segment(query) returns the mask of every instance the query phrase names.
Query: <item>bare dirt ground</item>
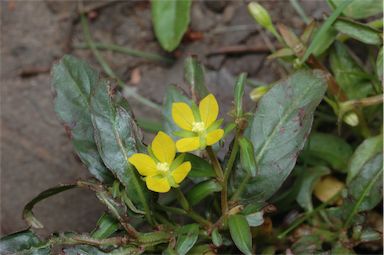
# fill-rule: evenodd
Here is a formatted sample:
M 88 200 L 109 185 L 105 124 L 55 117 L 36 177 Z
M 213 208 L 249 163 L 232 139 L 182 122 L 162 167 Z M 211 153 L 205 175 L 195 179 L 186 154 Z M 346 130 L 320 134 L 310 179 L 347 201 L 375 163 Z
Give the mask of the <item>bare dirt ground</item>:
M 71 145 L 53 109 L 53 96 L 49 71 L 53 63 L 66 53 L 72 54 L 88 61 L 98 68 L 97 63 L 89 50 L 77 49 L 73 46 L 83 41 L 82 31 L 76 15 L 77 1 L 1 1 L 1 8 L 1 196 L 1 235 L 7 234 L 25 229 L 27 226 L 21 218 L 22 207 L 41 191 L 61 183 L 70 183 L 81 178 L 85 178 L 90 175 L 73 154 Z M 223 117 L 227 116 L 233 99 L 232 91 L 235 77 L 241 72 L 247 72 L 251 78 L 264 83 L 269 83 L 279 78 L 280 74 L 276 65 L 266 60 L 267 53 L 222 54 L 208 57 L 207 53 L 228 46 L 239 45 L 247 47 L 256 46 L 265 47 L 265 35 L 247 13 L 246 1 L 194 1 L 191 14 L 190 30 L 202 36 L 201 40 L 184 40 L 174 55 L 178 58 L 174 64 L 168 65 L 116 53 L 102 52 L 107 60 L 120 76 L 129 84 L 136 87 L 140 94 L 158 103 L 162 102 L 166 84 L 173 83 L 183 85 L 183 58 L 190 54 L 196 54 L 207 67 L 207 80 L 209 88 L 221 99 Z M 96 41 L 109 42 L 136 49 L 166 55 L 161 49 L 155 39 L 150 19 L 149 1 L 113 1 L 90 13 L 92 35 Z M 36 206 L 35 214 L 46 226 L 40 233 L 45 234 L 52 232 L 73 230 L 80 232 L 90 231 L 104 209 L 92 193 L 81 190 L 73 190 L 48 199 Z M 288 0 L 261 2 L 271 11 L 274 22 L 282 22 L 299 30 L 304 26 Z M 319 18 L 328 10 L 324 1 L 302 1 L 307 14 L 313 17 Z M 136 115 L 160 119 L 159 115 L 131 98 L 131 104 Z M 86 1 L 85 6 L 89 7 L 101 5 L 99 1 Z M 138 79 L 130 83 L 133 72 Z

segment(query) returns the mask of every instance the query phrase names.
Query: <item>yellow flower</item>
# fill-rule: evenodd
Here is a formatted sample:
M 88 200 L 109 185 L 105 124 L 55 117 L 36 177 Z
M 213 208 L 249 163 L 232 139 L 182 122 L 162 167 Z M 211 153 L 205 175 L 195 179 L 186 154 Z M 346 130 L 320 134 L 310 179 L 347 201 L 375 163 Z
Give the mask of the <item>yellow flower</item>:
M 149 155 L 141 153 L 133 154 L 128 160 L 131 164 L 135 166 L 140 175 L 145 176 L 145 181 L 148 189 L 153 191 L 162 193 L 169 191 L 171 187 L 178 187 L 178 184 L 183 181 L 191 169 L 191 162 L 183 162 L 184 154 L 179 155 L 175 160 L 176 148 L 174 141 L 166 134 L 160 131 L 156 136 L 151 144 L 148 148 Z
M 172 108 L 172 116 L 174 121 L 183 131 L 176 131 L 175 135 L 182 137 L 185 137 L 176 142 L 176 147 L 179 152 L 184 152 L 193 151 L 199 149 L 203 149 L 208 145 L 212 145 L 218 142 L 223 137 L 224 131 L 219 128 L 223 120 L 216 120 L 219 112 L 218 104 L 215 98 L 212 94 L 210 94 L 200 101 L 198 108 L 194 103 L 191 107 L 187 104 L 182 102 L 173 103 Z

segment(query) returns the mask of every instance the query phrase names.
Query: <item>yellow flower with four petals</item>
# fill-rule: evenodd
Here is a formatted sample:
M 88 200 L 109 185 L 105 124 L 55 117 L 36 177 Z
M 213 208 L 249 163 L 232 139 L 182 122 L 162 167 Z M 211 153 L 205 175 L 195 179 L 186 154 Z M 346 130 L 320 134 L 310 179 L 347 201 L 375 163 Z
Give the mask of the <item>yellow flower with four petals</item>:
M 215 98 L 212 94 L 210 94 L 200 101 L 198 108 L 193 102 L 191 106 L 183 102 L 177 102 L 172 104 L 172 115 L 174 122 L 183 130 L 174 132 L 174 134 L 183 138 L 176 142 L 176 147 L 179 152 L 185 152 L 203 149 L 207 146 L 217 143 L 223 136 L 224 130 L 219 128 L 223 119 L 217 120 L 219 109 L 218 104 Z
M 169 191 L 171 187 L 178 187 L 178 184 L 183 181 L 191 169 L 191 162 L 183 162 L 184 154 L 179 155 L 175 160 L 176 148 L 174 141 L 166 134 L 160 131 L 153 140 L 151 146 L 148 146 L 149 155 L 142 153 L 133 154 L 128 160 L 131 164 L 135 166 L 137 170 L 144 178 L 148 189 L 153 191 L 162 193 Z

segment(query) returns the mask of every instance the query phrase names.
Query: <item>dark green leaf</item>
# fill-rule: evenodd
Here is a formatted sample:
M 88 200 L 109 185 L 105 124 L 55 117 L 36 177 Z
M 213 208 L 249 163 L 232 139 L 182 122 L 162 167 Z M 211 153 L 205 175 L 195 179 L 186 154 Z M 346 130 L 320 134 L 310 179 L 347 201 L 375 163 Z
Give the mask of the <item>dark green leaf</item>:
M 381 135 L 377 135 L 379 136 L 372 137 L 365 140 L 359 145 L 352 156 L 350 161 L 349 162 L 347 180 L 347 184 L 349 184 L 361 171 L 364 164 L 370 160 L 382 151 L 383 145 L 383 136 Z
M 135 205 L 139 209 L 149 212 L 149 192 L 144 186 L 144 182 L 139 178 L 138 174 L 132 165 L 128 162 L 128 158 L 133 154 L 137 152 L 142 145 L 139 139 L 140 135 L 131 113 L 121 106 L 115 106 L 110 97 L 108 90 L 108 84 L 104 81 L 100 81 L 94 90 L 90 101 L 91 107 L 91 114 L 95 132 L 95 138 L 101 158 L 103 159 L 105 165 L 115 174 L 125 187 L 129 198 Z
M 223 239 L 217 228 L 215 228 L 212 232 L 211 237 L 212 235 L 212 242 L 216 247 L 220 247 L 222 245 L 223 241 Z
M 23 217 L 31 227 L 38 228 L 43 228 L 43 224 L 37 220 L 33 214 L 32 210 L 35 204 L 49 197 L 57 194 L 70 189 L 77 187 L 77 185 L 62 185 L 60 186 L 51 188 L 44 191 L 39 194 L 26 205 L 23 210 Z
M 310 212 L 313 208 L 312 203 L 312 193 L 314 186 L 316 183 L 320 178 L 321 177 L 330 173 L 330 171 L 328 168 L 321 166 L 317 166 L 317 167 L 306 169 L 302 169 L 304 170 L 299 182 L 300 188 L 300 189 L 297 195 L 296 200 L 300 206 Z
M 256 227 L 262 225 L 264 222 L 263 214 L 265 214 L 261 211 L 246 215 L 246 219 L 250 227 Z
M 109 237 L 119 229 L 119 222 L 113 217 L 107 214 L 103 214 L 100 218 L 97 223 L 97 228 L 93 231 L 92 236 L 93 238 L 100 239 L 108 238 Z
M 198 184 L 194 185 L 192 189 L 188 191 L 187 195 L 187 199 L 192 206 L 197 204 L 201 201 L 208 196 L 210 196 L 212 193 L 221 191 L 221 186 L 217 181 L 213 180 L 207 180 L 209 181 L 202 182 Z
M 338 18 L 334 24 L 334 28 L 340 32 L 349 36 L 350 37 L 367 44 L 378 45 L 382 44 L 381 33 L 380 31 L 373 28 L 364 24 L 356 22 L 355 21 L 343 18 Z
M 119 248 L 106 251 L 103 251 L 95 247 L 87 245 L 78 245 L 73 247 L 64 249 L 64 254 L 67 255 L 120 255 L 131 254 L 133 255 L 142 253 L 141 248 L 136 247 L 132 246 L 121 247 Z
M 202 244 L 204 245 L 199 245 L 195 246 L 189 251 L 188 255 L 197 255 L 208 254 L 212 254 L 214 252 L 211 246 L 207 244 Z
M 234 97 L 236 113 L 236 116 L 239 117 L 243 114 L 243 110 L 242 109 L 243 105 L 243 101 L 244 89 L 247 77 L 247 74 L 245 73 L 241 73 L 238 78 L 235 85 L 234 92 Z
M 336 243 L 334 247 L 332 249 L 331 254 L 334 255 L 347 255 L 345 254 L 352 255 L 356 253 L 353 250 L 346 247 L 341 243 L 339 242 L 337 243 Z
M 193 97 L 198 99 L 199 100 L 203 98 L 209 94 L 208 90 L 205 85 L 204 68 L 195 57 L 188 57 L 185 61 L 184 71 L 185 73 L 185 81 L 187 82 L 191 89 Z
M 205 160 L 191 153 L 186 153 L 185 156 L 184 161 L 188 161 L 191 162 L 192 168 L 188 175 L 188 177 L 196 178 L 197 177 L 215 177 L 215 173 L 213 168 L 211 164 L 210 164 Z
M 254 151 L 252 143 L 246 138 L 245 137 L 241 137 L 240 139 L 239 137 L 240 153 L 240 159 L 242 167 L 249 173 L 250 173 L 252 177 L 255 177 L 257 173 L 256 170 L 257 169 L 254 155 Z
M 336 19 L 341 13 L 353 0 L 343 0 L 342 2 L 336 9 L 327 19 L 316 33 L 312 41 L 301 60 L 304 63 L 308 58 L 314 51 L 315 49 L 324 44 L 324 37 L 326 37 L 330 30 L 332 26 L 332 25 Z
M 252 238 L 250 228 L 246 219 L 244 215 L 235 214 L 237 215 L 233 215 L 229 216 L 228 223 L 229 228 L 232 239 L 239 250 L 243 253 L 247 255 L 251 255 L 252 253 Z
M 316 132 L 311 134 L 308 140 L 308 142 L 302 154 L 303 158 L 308 162 L 312 158 L 325 161 L 328 164 L 334 169 L 344 173 L 347 172 L 347 165 L 350 158 L 353 152 L 351 147 L 349 144 L 339 137 L 331 134 L 321 133 Z
M 198 238 L 199 231 L 199 227 L 198 224 L 188 224 L 190 225 L 185 225 L 181 227 L 177 230 L 177 238 L 176 245 L 175 249 L 179 255 L 184 255 L 193 247 L 196 242 Z
M 46 255 L 51 254 L 50 246 L 43 242 L 39 240 L 39 239 L 34 233 L 29 230 L 19 232 L 15 233 L 5 236 L 0 239 L 0 254 L 6 255 L 8 254 L 31 255 Z
M 377 75 L 382 82 L 383 78 L 383 48 L 382 46 L 378 54 L 376 64 L 376 71 Z
M 314 44 L 312 53 L 313 53 L 314 56 L 319 56 L 329 49 L 330 46 L 332 45 L 336 38 L 338 34 L 337 30 L 336 30 L 332 27 L 330 27 L 327 31 L 323 33 L 322 37 L 318 38 L 316 44 Z
M 161 45 L 165 50 L 170 51 L 174 50 L 179 44 L 183 36 L 187 29 L 190 19 L 190 12 L 191 0 L 152 0 L 151 3 L 152 20 L 156 36 L 159 41 Z
M 367 80 L 366 76 L 361 75 L 365 73 L 363 69 L 356 62 L 350 55 L 346 46 L 340 42 L 335 42 L 334 46 L 330 54 L 330 63 L 331 69 L 334 75 L 337 82 L 340 86 L 346 93 L 349 99 L 356 99 L 365 97 L 369 95 L 372 91 L 372 86 Z
M 255 157 L 257 168 L 257 176 L 253 178 L 250 174 L 243 171 L 236 171 L 233 180 L 238 188 L 235 194 L 235 198 L 242 198 L 247 199 L 258 198 L 267 199 L 275 193 L 290 173 L 294 166 L 297 158 L 305 143 L 311 128 L 314 110 L 322 99 L 326 89 L 326 85 L 323 72 L 315 71 L 300 71 L 295 73 L 286 79 L 279 82 L 275 85 L 261 98 L 256 111 L 245 133 L 252 143 L 254 147 Z
M 58 115 L 70 132 L 75 151 L 83 162 L 94 176 L 101 181 L 109 183 L 113 181 L 111 173 L 107 170 L 100 157 L 94 139 L 93 128 L 90 113 L 89 101 L 92 90 L 97 83 L 99 78 L 99 74 L 95 69 L 91 68 L 88 64 L 73 57 L 68 55 L 63 57 L 59 63 L 53 66 L 52 77 L 55 90 L 57 95 L 55 101 L 55 110 Z
M 182 93 L 180 91 L 175 85 L 169 85 L 166 90 L 165 95 L 165 99 L 163 105 L 163 109 L 162 111 L 164 120 L 163 125 L 163 127 L 166 133 L 175 139 L 177 138 L 172 134 L 176 131 L 180 130 L 180 129 L 174 122 L 172 118 L 172 104 L 176 102 L 184 102 L 190 105 L 191 101 L 191 100 Z
M 376 15 L 377 14 L 382 13 L 383 7 L 383 2 L 380 0 L 354 0 L 352 3 L 347 6 L 343 12 L 343 14 L 352 18 L 359 19 L 365 18 Z M 343 0 L 328 0 L 330 4 L 333 8 L 340 6 L 343 2 Z

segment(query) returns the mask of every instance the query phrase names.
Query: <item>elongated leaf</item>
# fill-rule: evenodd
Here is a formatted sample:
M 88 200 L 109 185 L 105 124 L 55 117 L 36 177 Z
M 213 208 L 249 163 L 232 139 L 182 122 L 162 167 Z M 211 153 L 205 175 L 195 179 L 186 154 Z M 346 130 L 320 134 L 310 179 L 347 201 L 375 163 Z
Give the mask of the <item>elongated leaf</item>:
M 106 81 L 100 81 L 94 90 L 90 101 L 91 105 L 91 114 L 95 132 L 95 137 L 100 155 L 103 160 L 105 165 L 115 174 L 125 187 L 129 198 L 139 209 L 149 212 L 149 191 L 144 187 L 144 183 L 139 177 L 135 169 L 128 161 L 129 156 L 137 152 L 142 146 L 138 136 L 139 131 L 134 121 L 131 113 L 125 108 L 121 106 L 115 106 L 112 101 L 108 92 L 108 87 Z
M 347 172 L 348 162 L 353 152 L 351 146 L 341 138 L 337 136 L 329 134 L 316 132 L 310 135 L 308 142 L 305 149 L 302 154 L 303 158 L 305 158 L 307 163 L 310 162 L 311 158 L 324 161 L 333 168 L 341 172 Z
M 358 174 L 361 170 L 364 164 L 376 156 L 376 154 L 382 151 L 383 145 L 383 136 L 381 135 L 377 135 L 379 136 L 372 137 L 365 140 L 358 146 L 354 153 L 349 162 L 347 180 L 347 184 L 349 184 Z
M 223 239 L 217 228 L 215 228 L 212 232 L 211 236 L 212 238 L 212 243 L 217 247 L 221 246 L 223 242 Z
M 247 221 L 246 217 L 242 215 L 236 214 L 238 215 L 231 215 L 228 220 L 228 224 L 231 236 L 237 248 L 243 253 L 247 255 L 248 255 L 252 254 L 252 240 L 250 228 Z
M 355 39 L 367 44 L 378 45 L 382 44 L 381 33 L 380 31 L 373 28 L 364 24 L 353 21 L 348 19 L 342 18 L 338 18 L 334 24 L 334 28 L 340 32 L 349 36 Z
M 175 248 L 177 252 L 177 254 L 181 255 L 185 255 L 192 248 L 196 242 L 198 238 L 199 231 L 199 227 L 198 224 L 188 224 L 190 225 L 185 225 L 181 227 L 177 230 L 177 237 L 176 246 Z
M 256 162 L 254 156 L 254 151 L 252 143 L 246 138 L 242 136 L 239 140 L 240 150 L 240 156 L 241 164 L 243 168 L 244 169 L 251 174 L 252 177 L 255 177 L 257 173 L 256 168 Z
M 355 99 L 362 98 L 368 96 L 372 92 L 372 88 L 371 83 L 367 82 L 367 78 L 363 75 L 365 72 L 356 62 L 350 55 L 346 46 L 339 42 L 335 42 L 334 47 L 330 54 L 330 63 L 331 69 L 334 74 L 336 80 L 341 87 L 346 93 L 349 99 Z
M 376 62 L 376 72 L 378 77 L 382 82 L 383 78 L 383 48 L 382 46 L 378 54 Z
M 290 173 L 294 166 L 297 158 L 305 143 L 310 131 L 313 119 L 314 110 L 322 99 L 326 89 L 326 85 L 323 72 L 314 71 L 298 71 L 286 79 L 279 82 L 270 89 L 262 98 L 245 134 L 250 140 L 254 146 L 255 158 L 257 166 L 257 173 L 256 177 L 251 177 L 251 175 L 242 171 L 236 171 L 233 179 L 236 187 L 238 187 L 234 197 L 248 199 L 257 198 L 266 200 L 275 193 Z
M 100 218 L 97 223 L 97 228 L 93 231 L 92 236 L 93 238 L 100 239 L 108 238 L 109 237 L 119 229 L 119 222 L 113 217 L 107 214 L 103 214 Z
M 243 112 L 242 107 L 243 107 L 243 103 L 244 89 L 247 77 L 247 74 L 245 73 L 241 73 L 238 78 L 235 85 L 234 92 L 234 100 L 235 104 L 236 116 L 240 117 L 241 116 Z
M 96 178 L 103 182 L 109 183 L 113 181 L 113 177 L 103 163 L 98 153 L 96 145 L 94 140 L 93 129 L 90 113 L 89 101 L 91 92 L 98 82 L 99 74 L 96 70 L 92 68 L 86 63 L 71 56 L 67 55 L 62 58 L 59 64 L 53 66 L 52 77 L 55 90 L 57 95 L 55 101 L 55 110 L 58 115 L 70 132 L 71 138 L 76 152 L 82 161 Z
M 361 19 L 361 18 L 365 18 L 381 13 L 383 9 L 383 2 L 380 0 L 354 0 L 352 3 L 347 6 L 343 12 L 343 14 L 352 18 Z M 329 4 L 330 2 L 331 7 L 335 8 L 339 6 L 343 3 L 343 0 L 328 0 Z
M 177 139 L 177 137 L 173 135 L 174 130 L 175 131 L 180 130 L 180 129 L 174 122 L 172 118 L 172 104 L 176 102 L 184 102 L 188 104 L 190 104 L 191 100 L 182 93 L 181 92 L 175 85 L 169 85 L 165 93 L 165 97 L 163 105 L 163 110 L 162 110 L 164 122 L 163 123 L 163 127 L 166 133 L 175 139 Z
M 73 188 L 77 187 L 77 185 L 62 185 L 60 186 L 51 188 L 46 190 L 42 192 L 33 199 L 24 207 L 23 214 L 23 219 L 27 221 L 27 222 L 31 227 L 38 228 L 43 228 L 43 224 L 34 217 L 32 210 L 35 204 L 49 197 Z
M 168 51 L 172 51 L 178 46 L 181 41 L 182 37 L 186 31 L 190 20 L 190 12 L 191 0 L 152 0 L 151 3 L 152 20 L 156 36 L 160 43 L 163 48 Z
M 0 239 L 0 254 L 7 255 L 7 254 L 34 255 L 46 255 L 51 254 L 50 246 L 40 240 L 33 232 L 29 230 L 19 232 L 15 233 L 5 236 Z
M 141 254 L 140 248 L 133 246 L 129 246 L 121 247 L 116 249 L 112 249 L 105 251 L 103 251 L 95 247 L 88 245 L 78 245 L 73 247 L 64 249 L 64 255 L 115 255 L 136 254 Z
M 190 161 L 192 166 L 192 168 L 188 175 L 188 177 L 194 179 L 194 178 L 203 177 L 215 177 L 215 173 L 213 168 L 211 164 L 210 164 L 205 160 L 191 153 L 186 153 L 185 156 L 184 161 Z
M 199 100 L 205 97 L 209 93 L 208 90 L 205 85 L 204 68 L 195 57 L 188 57 L 185 61 L 185 67 L 184 65 L 185 73 L 185 81 L 187 82 L 191 89 L 192 93 L 193 96 Z
M 312 203 L 312 194 L 314 187 L 316 183 L 321 177 L 330 173 L 330 171 L 328 168 L 321 166 L 317 166 L 317 167 L 306 169 L 305 170 L 303 174 L 300 178 L 300 189 L 298 194 L 297 195 L 296 200 L 300 206 L 310 212 L 313 208 Z
M 212 195 L 212 193 L 221 191 L 222 187 L 221 186 L 217 181 L 213 180 L 209 180 L 198 184 L 194 186 L 191 190 L 188 191 L 187 195 L 187 199 L 192 206 L 197 204 L 201 201 L 208 196 Z

